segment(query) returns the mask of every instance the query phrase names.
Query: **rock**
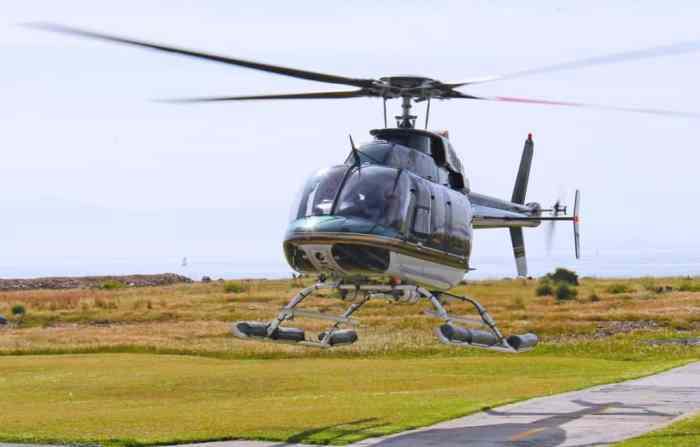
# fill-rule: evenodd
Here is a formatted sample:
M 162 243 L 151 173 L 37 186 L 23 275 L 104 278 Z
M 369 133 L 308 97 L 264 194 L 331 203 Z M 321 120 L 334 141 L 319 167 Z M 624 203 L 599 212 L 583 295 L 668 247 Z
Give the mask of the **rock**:
M 210 277 L 205 275 L 205 276 L 202 277 L 201 280 L 202 283 L 208 283 L 212 281 Z

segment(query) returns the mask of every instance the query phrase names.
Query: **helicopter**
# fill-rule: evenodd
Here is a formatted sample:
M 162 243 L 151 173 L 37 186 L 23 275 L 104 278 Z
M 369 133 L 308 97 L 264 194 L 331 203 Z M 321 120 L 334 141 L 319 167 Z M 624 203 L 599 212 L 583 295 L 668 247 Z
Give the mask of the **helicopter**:
M 431 101 L 459 99 L 588 108 L 698 118 L 698 114 L 665 110 L 619 107 L 515 97 L 469 95 L 459 91 L 460 87 L 533 75 L 700 50 L 700 43 L 694 42 L 614 54 L 499 75 L 448 83 L 424 76 L 405 75 L 374 78 L 356 78 L 286 67 L 202 52 L 49 23 L 31 23 L 31 28 L 118 43 L 306 80 L 355 87 L 348 90 L 238 96 L 205 97 L 170 100 L 179 103 L 200 103 L 263 100 L 332 99 L 371 97 L 382 99 L 384 127 L 369 131 L 374 140 L 357 146 L 350 136 L 350 152 L 343 163 L 320 169 L 306 181 L 294 202 L 282 247 L 288 264 L 298 273 L 318 276 L 319 282 L 300 291 L 269 322 L 245 321 L 233 323 L 232 334 L 240 339 L 327 348 L 353 344 L 359 340 L 352 315 L 371 299 L 384 299 L 394 303 L 430 302 L 432 308 L 425 313 L 442 321 L 435 331 L 440 342 L 455 346 L 514 353 L 531 351 L 540 341 L 534 333 L 504 336 L 487 310 L 475 298 L 448 293 L 473 269 L 470 262 L 475 229 L 505 228 L 509 231 L 518 276 L 528 276 L 523 229 L 537 227 L 543 222 L 569 221 L 573 226 L 575 258 L 580 258 L 580 192 L 576 190 L 572 214 L 559 200 L 549 209 L 525 200 L 535 143 L 530 133 L 526 138 L 511 198 L 506 200 L 473 191 L 459 156 L 450 141 L 448 131 L 428 131 Z M 301 303 L 320 289 L 330 289 L 350 305 L 340 316 L 298 308 Z M 315 337 L 308 337 L 304 329 L 284 325 L 298 317 L 330 321 L 330 326 Z M 446 310 L 449 301 L 463 301 L 472 305 L 477 317 L 455 315 Z M 396 116 L 396 127 L 388 127 L 387 100 L 400 99 L 402 113 Z M 416 129 L 417 116 L 410 113 L 414 104 L 426 102 L 425 129 Z

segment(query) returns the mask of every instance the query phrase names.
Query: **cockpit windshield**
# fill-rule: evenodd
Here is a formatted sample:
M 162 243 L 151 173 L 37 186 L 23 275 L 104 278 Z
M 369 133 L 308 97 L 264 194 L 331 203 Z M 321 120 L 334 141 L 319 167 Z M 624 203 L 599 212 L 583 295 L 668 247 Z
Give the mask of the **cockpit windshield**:
M 305 217 L 314 216 L 327 215 L 331 213 L 334 201 L 348 169 L 346 166 L 337 166 L 330 168 L 325 168 L 320 170 L 309 179 L 304 186 L 298 198 L 294 203 L 291 213 L 290 220 L 300 219 Z
M 410 181 L 407 174 L 397 169 L 373 165 L 358 167 L 339 166 L 320 170 L 308 180 L 292 210 L 291 220 L 312 216 L 333 215 L 366 220 L 376 224 L 394 228 L 400 231 L 408 213 L 410 198 Z
M 340 216 L 361 218 L 383 226 L 391 227 L 400 230 L 407 214 L 410 191 L 410 183 L 406 175 L 402 175 L 402 171 L 390 168 L 375 166 L 367 166 L 353 171 L 347 179 L 338 198 L 334 214 Z

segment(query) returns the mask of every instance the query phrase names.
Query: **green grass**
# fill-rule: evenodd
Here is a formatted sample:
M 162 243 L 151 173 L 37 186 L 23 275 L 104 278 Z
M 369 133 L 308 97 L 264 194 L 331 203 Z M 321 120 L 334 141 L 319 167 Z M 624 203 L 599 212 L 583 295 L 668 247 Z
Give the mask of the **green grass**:
M 0 415 L 0 439 L 5 441 L 128 444 L 146 444 L 242 438 L 341 444 L 430 424 L 510 402 L 640 376 L 677 365 L 678 361 L 628 361 L 528 355 L 508 356 L 347 359 L 226 360 L 200 357 L 138 354 L 86 354 L 43 356 L 4 356 L 0 365 L 0 395 L 3 399 Z M 585 374 L 571 373 L 585 369 Z
M 649 433 L 640 437 L 625 441 L 616 445 L 616 447 L 695 447 L 700 446 L 700 415 L 694 415 L 696 416 L 683 419 L 663 429 Z

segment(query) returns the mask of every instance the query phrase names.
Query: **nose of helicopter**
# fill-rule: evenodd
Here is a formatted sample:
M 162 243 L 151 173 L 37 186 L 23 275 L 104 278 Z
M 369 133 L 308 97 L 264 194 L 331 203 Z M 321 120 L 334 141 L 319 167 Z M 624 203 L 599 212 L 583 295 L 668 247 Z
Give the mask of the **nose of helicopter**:
M 283 246 L 288 263 L 294 270 L 302 272 L 368 273 L 382 274 L 390 267 L 390 251 L 388 247 L 377 246 L 383 241 L 391 240 L 395 236 L 391 230 L 382 228 L 371 222 L 363 219 L 337 216 L 312 216 L 292 222 L 286 234 Z

